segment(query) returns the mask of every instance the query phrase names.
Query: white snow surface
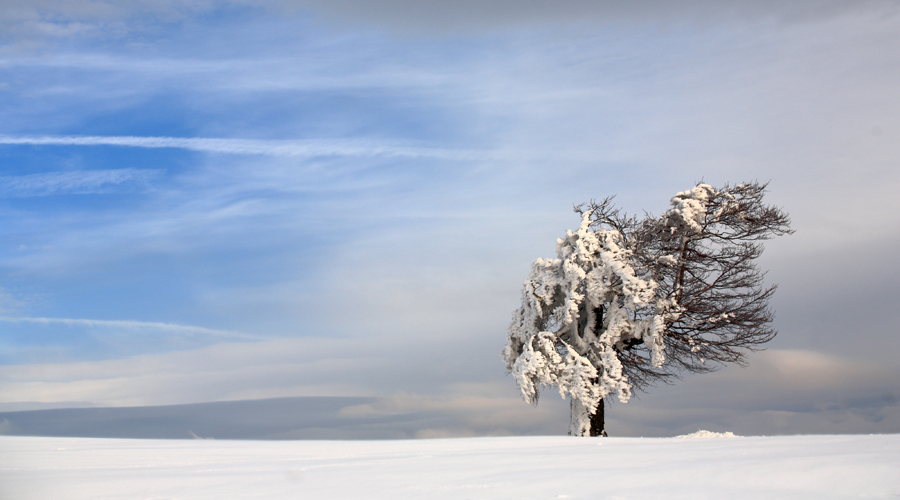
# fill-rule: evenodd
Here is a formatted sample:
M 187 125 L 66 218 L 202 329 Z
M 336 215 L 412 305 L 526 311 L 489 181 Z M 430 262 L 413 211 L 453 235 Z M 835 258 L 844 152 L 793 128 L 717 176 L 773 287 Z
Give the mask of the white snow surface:
M 705 430 L 699 430 L 693 433 L 677 436 L 675 438 L 699 439 L 720 438 L 728 438 L 741 437 L 737 436 L 731 432 L 726 432 L 722 433 L 709 431 Z
M 5 500 L 36 499 L 307 499 L 469 499 L 682 499 L 780 499 L 897 498 L 900 494 L 900 435 L 848 435 L 832 436 L 745 437 L 738 439 L 516 437 L 389 441 L 272 441 L 144 440 L 0 436 L 0 498 Z

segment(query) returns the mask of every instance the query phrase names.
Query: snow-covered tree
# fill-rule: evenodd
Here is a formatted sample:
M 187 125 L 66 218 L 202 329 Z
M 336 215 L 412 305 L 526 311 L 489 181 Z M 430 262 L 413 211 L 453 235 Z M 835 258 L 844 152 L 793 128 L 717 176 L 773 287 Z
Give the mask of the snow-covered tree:
M 680 371 L 707 372 L 726 362 L 744 363 L 745 352 L 756 350 L 775 336 L 768 301 L 776 286 L 763 287 L 763 275 L 754 262 L 764 249 L 759 241 L 792 232 L 788 215 L 779 209 L 761 204 L 766 185 L 753 182 L 718 189 L 704 183 L 672 197 L 671 208 L 658 217 L 627 217 L 613 207 L 611 198 L 576 207 L 582 225 L 558 240 L 556 259 L 536 259 L 522 292 L 522 305 L 514 313 L 503 355 L 507 370 L 514 375 L 525 400 L 536 405 L 541 386 L 556 386 L 561 396 L 571 398 L 570 435 L 604 435 L 604 399 L 613 393 L 620 402 L 627 402 L 634 390 L 641 390 L 659 380 L 667 381 Z

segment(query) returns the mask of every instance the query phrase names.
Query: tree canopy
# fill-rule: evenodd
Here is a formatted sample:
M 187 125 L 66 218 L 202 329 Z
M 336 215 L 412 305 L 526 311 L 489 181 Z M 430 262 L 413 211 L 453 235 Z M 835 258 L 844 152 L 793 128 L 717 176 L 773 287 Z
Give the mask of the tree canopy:
M 603 399 L 612 394 L 625 403 L 635 391 L 676 376 L 681 372 L 708 372 L 725 363 L 744 363 L 747 352 L 758 350 L 776 335 L 768 302 L 777 287 L 764 285 L 764 273 L 754 263 L 764 249 L 761 241 L 792 232 L 788 215 L 779 208 L 762 204 L 766 185 L 754 182 L 716 188 L 702 183 L 671 198 L 671 208 L 659 216 L 630 217 L 613 206 L 611 198 L 574 207 L 581 216 L 581 226 L 558 240 L 556 259 L 537 259 L 523 288 L 521 306 L 514 312 L 503 357 L 508 371 L 513 374 L 526 401 L 537 404 L 540 386 L 556 386 L 561 396 L 572 398 L 571 435 L 600 435 L 603 431 Z

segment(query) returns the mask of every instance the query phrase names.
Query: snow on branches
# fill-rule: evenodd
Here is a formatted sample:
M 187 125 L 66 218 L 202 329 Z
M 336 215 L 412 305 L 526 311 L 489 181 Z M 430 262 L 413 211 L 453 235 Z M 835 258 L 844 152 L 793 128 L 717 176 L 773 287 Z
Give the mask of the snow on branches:
M 665 315 L 670 314 L 671 302 L 656 298 L 657 284 L 651 279 L 641 279 L 638 274 L 647 274 L 635 269 L 631 253 L 624 245 L 622 234 L 612 229 L 590 230 L 591 210 L 584 214 L 580 229 L 558 240 L 558 259 L 538 259 L 533 263 L 530 279 L 525 284 L 522 295 L 522 306 L 515 313 L 508 331 L 509 342 L 503 353 L 507 368 L 515 377 L 527 402 L 537 402 L 539 385 L 556 385 L 562 397 L 569 396 L 584 408 L 593 411 L 608 394 L 615 393 L 620 401 L 627 402 L 631 395 L 631 388 L 616 351 L 616 345 L 631 339 L 641 340 L 652 348 L 653 366 L 661 366 L 665 358 L 661 336 Z
M 536 405 L 541 386 L 556 386 L 562 398 L 572 398 L 571 434 L 588 435 L 592 418 L 608 395 L 614 394 L 620 402 L 627 402 L 636 386 L 639 390 L 655 379 L 666 379 L 673 370 L 710 371 L 705 361 L 742 361 L 738 348 L 750 349 L 775 335 L 766 325 L 772 319 L 766 303 L 774 288 L 761 289 L 762 274 L 751 263 L 761 252 L 761 245 L 751 242 L 790 232 L 787 216 L 779 210 L 760 205 L 764 187 L 754 183 L 716 189 L 704 183 L 673 196 L 670 209 L 658 217 L 648 216 L 642 220 L 621 216 L 608 200 L 575 209 L 583 216 L 579 229 L 558 240 L 556 259 L 537 259 L 523 288 L 521 307 L 514 312 L 503 357 L 507 369 L 515 378 L 525 400 Z

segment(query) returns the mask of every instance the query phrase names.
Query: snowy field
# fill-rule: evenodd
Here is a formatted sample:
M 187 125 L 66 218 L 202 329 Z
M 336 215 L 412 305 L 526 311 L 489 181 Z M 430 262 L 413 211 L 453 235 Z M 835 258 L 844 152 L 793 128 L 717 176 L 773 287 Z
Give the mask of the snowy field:
M 264 441 L 142 440 L 0 436 L 0 498 L 5 500 L 34 499 L 347 499 L 442 498 L 465 499 L 649 499 L 900 498 L 900 435 L 855 435 L 849 436 L 736 437 L 712 439 L 520 437 L 387 441 Z

